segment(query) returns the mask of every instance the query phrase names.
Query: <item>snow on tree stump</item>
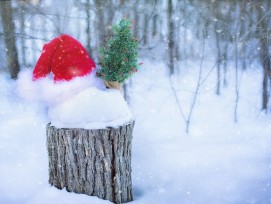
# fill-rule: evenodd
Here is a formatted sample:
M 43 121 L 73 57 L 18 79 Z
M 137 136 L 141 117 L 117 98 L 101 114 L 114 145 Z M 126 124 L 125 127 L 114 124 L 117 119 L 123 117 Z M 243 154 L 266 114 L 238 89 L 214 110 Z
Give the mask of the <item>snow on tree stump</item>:
M 92 130 L 71 128 L 56 128 L 49 123 L 47 126 L 47 145 L 49 160 L 49 183 L 54 186 L 60 189 L 66 188 L 70 192 L 80 193 L 98 197 L 116 203 L 125 203 L 133 200 L 132 193 L 131 168 L 132 133 L 134 125 L 134 121 L 132 121 L 118 128 L 96 129 Z

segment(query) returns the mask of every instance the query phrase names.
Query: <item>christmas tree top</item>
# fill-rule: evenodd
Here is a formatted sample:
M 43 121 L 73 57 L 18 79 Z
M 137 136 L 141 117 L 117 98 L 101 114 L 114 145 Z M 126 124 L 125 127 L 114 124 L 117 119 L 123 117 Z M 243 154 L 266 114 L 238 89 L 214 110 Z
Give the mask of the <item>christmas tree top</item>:
M 132 23 L 129 19 L 123 18 L 120 22 L 115 25 L 113 25 L 112 30 L 112 35 L 107 42 L 107 45 L 100 50 L 100 62 L 101 68 L 97 72 L 97 76 L 101 78 L 106 82 L 117 82 L 121 84 L 138 70 L 137 57 L 138 40 L 132 36 Z

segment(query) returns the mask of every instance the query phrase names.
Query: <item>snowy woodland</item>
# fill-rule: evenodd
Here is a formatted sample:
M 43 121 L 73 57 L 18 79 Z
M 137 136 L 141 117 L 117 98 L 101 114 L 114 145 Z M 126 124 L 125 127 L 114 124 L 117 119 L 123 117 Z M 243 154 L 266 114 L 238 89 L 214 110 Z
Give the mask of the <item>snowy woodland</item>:
M 110 202 L 96 197 L 67 192 L 65 188 L 60 190 L 48 184 L 48 158 L 46 146 L 46 126 L 50 121 L 50 113 L 57 117 L 65 112 L 66 119 L 72 127 L 75 122 L 79 126 L 84 123 L 84 119 L 76 120 L 77 117 L 88 117 L 82 108 L 79 112 L 66 107 L 50 112 L 50 104 L 58 102 L 57 94 L 62 93 L 68 100 L 70 96 L 67 92 L 77 85 L 77 81 L 68 86 L 31 82 L 31 74 L 42 51 L 43 45 L 62 34 L 67 34 L 80 41 L 99 69 L 100 63 L 99 51 L 111 34 L 111 26 L 125 16 L 133 21 L 132 34 L 139 40 L 138 63 L 144 62 L 139 69 L 123 86 L 125 99 L 130 110 L 119 108 L 124 106 L 118 97 L 111 101 L 103 101 L 88 99 L 95 108 L 93 119 L 108 115 L 99 116 L 99 111 L 114 109 L 117 116 L 123 115 L 123 111 L 129 112 L 135 120 L 132 147 L 132 183 L 134 200 L 130 203 L 141 204 L 255 204 L 264 204 L 271 203 L 271 18 L 271 0 L 82 0 L 0 0 L 0 174 L 0 204 L 71 204 L 75 203 L 88 204 L 101 204 Z M 76 100 L 80 106 L 88 106 L 83 95 Z M 84 81 L 80 82 L 85 88 L 99 82 Z M 89 80 L 97 80 L 92 75 Z

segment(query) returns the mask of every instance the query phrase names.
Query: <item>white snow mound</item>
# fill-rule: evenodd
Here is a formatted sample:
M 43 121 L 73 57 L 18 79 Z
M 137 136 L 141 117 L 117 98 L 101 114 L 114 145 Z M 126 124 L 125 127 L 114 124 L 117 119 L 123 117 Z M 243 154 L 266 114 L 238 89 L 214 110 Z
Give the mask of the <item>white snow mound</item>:
M 91 87 L 73 96 L 61 103 L 49 106 L 48 115 L 52 125 L 58 128 L 75 128 L 96 129 L 100 129 L 108 127 L 117 127 L 127 123 L 132 120 L 132 115 L 122 95 L 119 90 L 114 90 L 110 89 L 106 90 L 101 90 L 95 87 Z
M 128 122 L 132 119 L 132 115 L 122 95 L 119 90 L 110 90 L 106 89 L 102 80 L 96 77 L 96 73 L 94 72 L 83 77 L 78 77 L 70 81 L 53 82 L 53 77 L 49 75 L 41 79 L 34 81 L 32 79 L 32 70 L 26 69 L 21 71 L 18 79 L 17 88 L 18 95 L 24 100 L 34 102 L 42 102 L 48 109 L 48 118 L 55 127 L 62 128 L 75 128 L 98 129 L 109 127 L 118 127 Z

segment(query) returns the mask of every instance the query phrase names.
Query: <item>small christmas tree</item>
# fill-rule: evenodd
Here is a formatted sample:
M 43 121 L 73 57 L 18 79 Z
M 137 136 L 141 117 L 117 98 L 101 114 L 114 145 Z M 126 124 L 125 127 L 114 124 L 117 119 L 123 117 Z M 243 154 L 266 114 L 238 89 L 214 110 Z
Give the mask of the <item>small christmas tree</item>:
M 132 27 L 132 23 L 129 19 L 123 18 L 121 21 L 112 27 L 112 35 L 107 42 L 107 46 L 103 47 L 100 51 L 100 62 L 101 68 L 97 72 L 97 76 L 104 80 L 107 87 L 113 87 L 109 84 L 117 83 L 120 87 L 121 84 L 138 70 L 137 57 L 138 40 L 132 36 L 132 32 L 131 31 Z

